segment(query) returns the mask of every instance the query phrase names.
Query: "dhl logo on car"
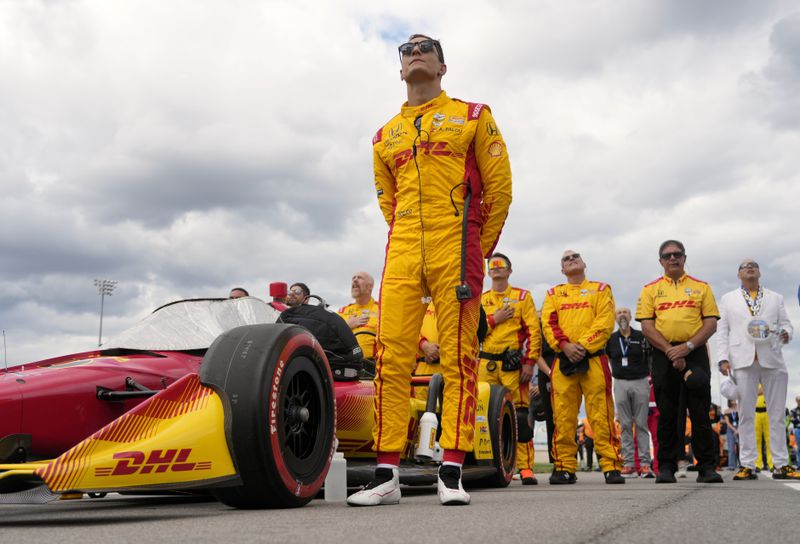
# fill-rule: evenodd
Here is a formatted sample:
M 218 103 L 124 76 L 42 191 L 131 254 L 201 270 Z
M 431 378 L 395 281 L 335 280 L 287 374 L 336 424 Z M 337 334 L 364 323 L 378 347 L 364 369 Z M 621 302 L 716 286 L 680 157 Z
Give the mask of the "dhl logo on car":
M 696 302 L 692 300 L 678 300 L 680 301 L 669 302 L 665 302 L 661 303 L 656 307 L 656 311 L 664 311 L 672 309 L 685 308 L 694 308 L 698 307 Z
M 582 302 L 570 303 L 564 303 L 561 305 L 560 310 L 566 310 L 581 309 L 590 308 L 590 304 L 587 300 Z
M 148 455 L 141 451 L 132 451 L 120 452 L 113 455 L 113 459 L 119 460 L 114 467 L 95 467 L 95 476 L 99 477 L 114 476 L 124 476 L 136 474 L 162 473 L 167 471 L 178 472 L 205 470 L 211 469 L 212 461 L 196 462 L 187 462 L 193 449 L 184 447 L 184 449 L 152 450 Z

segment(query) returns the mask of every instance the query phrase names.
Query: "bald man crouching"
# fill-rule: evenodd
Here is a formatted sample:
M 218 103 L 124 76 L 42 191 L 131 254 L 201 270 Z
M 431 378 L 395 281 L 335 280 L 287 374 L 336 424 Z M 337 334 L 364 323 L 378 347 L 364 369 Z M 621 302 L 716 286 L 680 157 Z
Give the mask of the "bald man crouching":
M 375 351 L 379 306 L 372 296 L 372 292 L 374 285 L 374 278 L 366 272 L 361 271 L 354 274 L 351 281 L 351 295 L 355 302 L 339 309 L 338 313 L 348 324 L 356 337 L 365 358 L 370 359 L 375 359 Z M 356 334 L 363 331 L 371 334 Z

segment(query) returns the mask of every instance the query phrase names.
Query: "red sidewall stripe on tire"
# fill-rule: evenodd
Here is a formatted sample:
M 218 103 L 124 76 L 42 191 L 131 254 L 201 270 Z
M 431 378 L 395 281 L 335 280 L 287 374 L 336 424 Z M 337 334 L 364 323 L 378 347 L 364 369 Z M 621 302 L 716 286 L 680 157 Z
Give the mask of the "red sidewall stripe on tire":
M 269 382 L 269 400 L 268 423 L 273 455 L 273 461 L 284 485 L 296 496 L 302 498 L 312 497 L 316 495 L 325 479 L 335 450 L 335 438 L 332 442 L 327 465 L 318 478 L 311 483 L 305 484 L 295 479 L 291 474 L 286 465 L 277 429 L 272 429 L 272 422 L 278 420 L 278 411 L 281 407 L 279 403 L 280 389 L 280 376 L 286 369 L 289 356 L 299 348 L 304 346 L 311 347 L 323 361 L 327 361 L 319 344 L 309 333 L 302 333 L 294 336 L 285 345 L 278 357 L 278 361 Z M 326 364 L 328 383 L 332 385 L 333 379 L 329 366 Z M 334 427 L 333 432 L 335 437 L 336 408 L 334 399 L 333 423 Z

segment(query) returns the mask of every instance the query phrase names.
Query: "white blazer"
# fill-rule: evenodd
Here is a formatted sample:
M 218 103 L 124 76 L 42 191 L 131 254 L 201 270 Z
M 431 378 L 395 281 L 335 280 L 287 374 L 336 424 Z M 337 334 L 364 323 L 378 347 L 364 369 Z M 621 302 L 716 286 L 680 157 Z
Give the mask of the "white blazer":
M 740 288 L 724 294 L 719 304 L 720 316 L 716 333 L 717 361 L 727 360 L 734 369 L 751 366 L 757 353 L 760 366 L 767 368 L 786 368 L 782 353 L 782 341 L 757 343 L 753 342 L 745 330 L 752 316 Z M 791 340 L 793 328 L 785 309 L 783 296 L 765 288 L 759 316 L 772 325 L 777 323 L 777 328 L 787 331 Z

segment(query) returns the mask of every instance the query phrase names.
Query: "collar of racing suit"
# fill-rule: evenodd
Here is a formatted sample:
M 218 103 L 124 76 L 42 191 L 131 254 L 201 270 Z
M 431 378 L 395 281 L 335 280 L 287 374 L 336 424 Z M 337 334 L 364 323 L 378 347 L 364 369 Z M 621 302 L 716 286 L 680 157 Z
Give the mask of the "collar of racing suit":
M 423 115 L 428 112 L 447 103 L 450 99 L 443 90 L 440 95 L 432 100 L 423 104 L 416 106 L 409 106 L 406 101 L 401 108 L 401 115 L 406 118 L 414 118 L 420 115 Z

